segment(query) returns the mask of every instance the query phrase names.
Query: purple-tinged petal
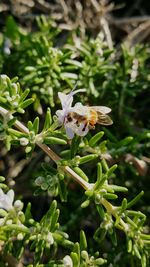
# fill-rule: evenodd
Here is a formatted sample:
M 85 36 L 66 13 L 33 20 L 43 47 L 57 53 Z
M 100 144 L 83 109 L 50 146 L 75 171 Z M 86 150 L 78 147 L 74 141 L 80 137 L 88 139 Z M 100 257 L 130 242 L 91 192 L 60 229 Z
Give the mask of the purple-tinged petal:
M 63 110 L 64 109 L 71 107 L 73 100 L 73 96 L 69 94 L 70 95 L 63 94 L 65 93 L 58 92 L 58 96 L 61 102 Z
M 67 95 L 63 93 L 59 92 L 58 91 L 58 96 L 61 102 L 62 106 L 63 109 L 67 109 L 71 107 L 73 100 L 73 96 L 79 92 L 83 92 L 86 90 L 82 89 L 80 89 L 73 91 L 73 90 Z
M 58 110 L 57 109 L 56 114 L 58 118 L 58 120 L 62 125 L 64 122 L 65 114 L 63 110 Z
M 73 139 L 74 135 L 74 133 L 72 129 L 66 125 L 65 124 L 65 128 L 67 136 L 69 139 Z
M 14 192 L 13 190 L 9 190 L 6 195 L 2 190 L 1 188 L 0 190 L 0 208 L 7 210 L 7 211 L 13 208 L 12 204 L 13 202 L 14 196 Z
M 14 191 L 12 189 L 7 192 L 7 196 L 9 197 L 11 203 L 13 203 L 14 199 Z

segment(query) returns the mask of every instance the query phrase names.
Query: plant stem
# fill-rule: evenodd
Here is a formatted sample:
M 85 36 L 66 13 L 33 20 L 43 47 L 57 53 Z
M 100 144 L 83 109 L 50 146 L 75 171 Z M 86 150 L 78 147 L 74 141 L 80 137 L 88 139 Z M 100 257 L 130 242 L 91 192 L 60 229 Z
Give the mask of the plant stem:
M 93 186 L 84 180 L 68 166 L 64 166 L 64 171 L 68 174 L 78 183 L 86 190 L 91 189 L 91 186 Z M 61 159 L 52 149 L 45 144 L 44 144 L 37 142 L 36 143 L 51 159 L 55 162 L 60 161 Z M 20 122 L 21 121 L 16 120 L 14 124 L 14 126 L 22 132 L 28 134 L 29 134 L 29 131 L 27 127 Z M 0 114 L 4 117 L 8 115 L 10 113 L 7 110 L 2 107 L 0 107 Z M 12 114 L 9 118 L 11 117 L 13 118 Z
M 80 177 L 77 173 L 76 173 L 68 166 L 64 166 L 64 171 L 68 174 L 78 183 L 86 190 L 89 189 L 91 189 L 91 185 Z M 44 144 L 38 143 L 36 144 L 50 157 L 53 161 L 57 163 L 57 161 L 61 160 L 61 159 L 51 148 Z
M 74 181 L 75 181 L 79 184 L 86 190 L 90 190 L 93 188 L 93 184 L 91 184 L 82 179 L 81 177 L 68 166 L 64 166 L 64 171 L 72 177 Z M 62 159 L 49 147 L 45 144 L 44 144 L 37 142 L 36 143 L 52 160 L 56 163 Z M 116 219 L 117 217 L 117 213 L 114 206 L 109 202 L 106 199 L 102 198 L 101 200 L 101 204 L 104 206 L 108 213 L 112 214 Z M 16 120 L 14 124 L 14 126 L 22 132 L 29 134 L 29 131 L 27 127 L 23 125 L 20 121 Z M 8 115 L 9 113 L 7 110 L 2 107 L 0 107 L 0 114 L 4 117 Z M 125 231 L 128 229 L 128 225 L 121 219 L 120 220 L 120 224 L 123 228 L 124 232 Z M 12 114 L 11 117 L 13 118 Z

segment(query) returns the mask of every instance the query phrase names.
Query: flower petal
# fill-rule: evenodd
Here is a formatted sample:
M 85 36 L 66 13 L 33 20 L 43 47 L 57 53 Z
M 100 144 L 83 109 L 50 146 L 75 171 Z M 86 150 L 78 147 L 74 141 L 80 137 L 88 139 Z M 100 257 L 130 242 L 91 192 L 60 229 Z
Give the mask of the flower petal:
M 74 136 L 74 132 L 71 127 L 70 127 L 66 125 L 65 124 L 65 128 L 67 136 L 69 139 L 73 139 Z
M 58 121 L 62 124 L 63 124 L 65 116 L 65 112 L 62 110 L 58 110 L 57 109 L 56 114 L 58 118 Z
M 7 194 L 8 197 L 11 203 L 14 201 L 14 191 L 12 189 L 8 191 Z
M 72 105 L 73 100 L 73 96 L 79 92 L 85 92 L 85 89 L 77 89 L 79 90 L 74 90 L 73 92 L 73 90 L 67 95 L 61 92 L 58 92 L 58 96 L 61 102 L 62 106 L 63 109 L 70 108 Z
M 88 125 L 85 127 L 85 124 L 84 123 L 80 124 L 80 126 L 78 127 L 78 129 L 76 130 L 76 134 L 80 136 L 85 136 L 88 132 L 89 131 Z M 85 128 L 85 129 L 84 128 Z M 84 129 L 84 130 L 83 129 Z
M 73 99 L 72 95 L 68 94 L 70 95 L 63 94 L 65 93 L 58 92 L 58 96 L 61 102 L 63 110 L 64 109 L 71 107 L 73 100 Z
M 6 195 L 1 189 L 0 191 L 0 208 L 7 210 L 13 209 L 12 208 L 13 206 L 12 205 L 14 197 L 14 192 L 13 190 L 9 190 Z

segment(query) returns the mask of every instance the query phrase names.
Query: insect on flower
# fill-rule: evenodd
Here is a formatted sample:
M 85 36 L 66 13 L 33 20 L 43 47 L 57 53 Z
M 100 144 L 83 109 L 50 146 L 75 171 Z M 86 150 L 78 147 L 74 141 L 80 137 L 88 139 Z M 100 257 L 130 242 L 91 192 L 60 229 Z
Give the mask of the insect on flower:
M 61 101 L 63 109 L 56 112 L 59 121 L 64 125 L 66 132 L 67 136 L 71 139 L 75 136 L 73 135 L 76 134 L 80 136 L 85 136 L 88 132 L 90 129 L 94 129 L 96 124 L 106 125 L 110 125 L 113 123 L 111 119 L 107 114 L 111 112 L 111 109 L 107 107 L 103 106 L 95 106 L 89 107 L 91 106 L 85 106 L 80 103 L 76 103 L 74 107 L 71 106 L 73 101 L 73 94 L 75 94 L 78 92 L 83 91 L 82 89 L 80 90 L 73 91 L 68 95 L 66 95 L 62 93 L 59 93 L 59 97 Z M 60 98 L 62 94 L 63 98 Z
M 79 92 L 81 92 L 85 91 L 84 89 L 81 89 L 77 90 L 73 91 L 73 90 L 67 95 L 64 93 L 58 92 L 58 96 L 61 102 L 62 108 L 62 110 L 60 110 L 56 111 L 56 115 L 58 116 L 58 121 L 62 124 L 63 124 L 67 115 L 72 109 L 73 96 L 75 94 Z

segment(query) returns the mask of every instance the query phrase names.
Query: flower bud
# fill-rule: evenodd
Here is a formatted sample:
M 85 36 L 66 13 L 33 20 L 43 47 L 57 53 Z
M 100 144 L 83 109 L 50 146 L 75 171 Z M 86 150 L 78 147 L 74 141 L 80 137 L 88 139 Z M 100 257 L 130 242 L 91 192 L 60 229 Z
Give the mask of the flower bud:
M 17 211 L 21 211 L 23 207 L 23 203 L 19 200 L 16 200 L 14 203 L 14 207 Z
M 21 138 L 20 139 L 20 145 L 24 146 L 28 145 L 29 142 L 27 138 L 23 137 Z
M 68 255 L 66 255 L 63 259 L 63 261 L 64 267 L 73 267 L 73 263 L 71 257 Z
M 22 233 L 19 233 L 17 236 L 17 240 L 23 240 L 24 237 Z
M 49 232 L 47 236 L 47 240 L 50 246 L 51 245 L 54 243 L 54 240 L 51 232 Z

